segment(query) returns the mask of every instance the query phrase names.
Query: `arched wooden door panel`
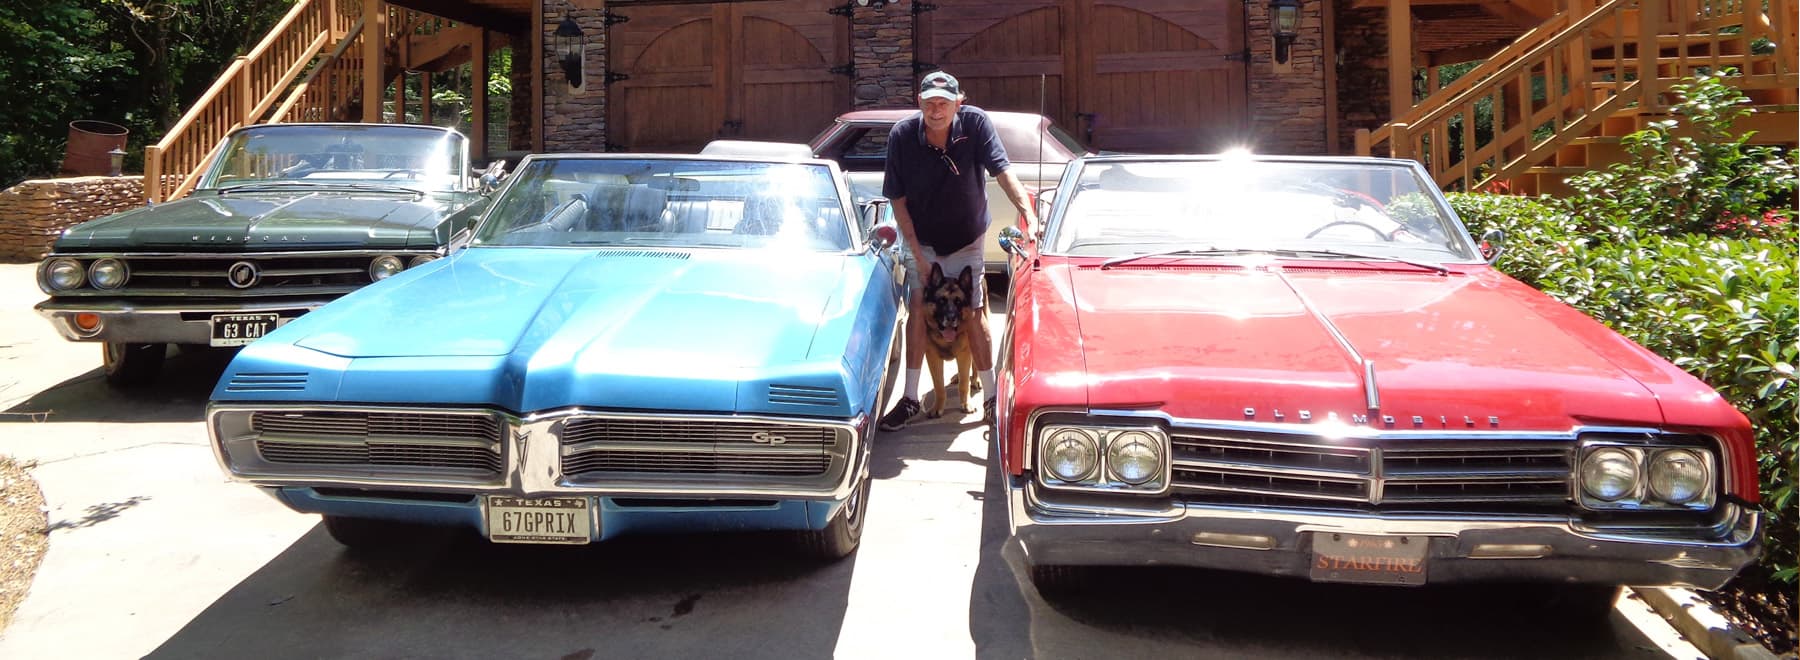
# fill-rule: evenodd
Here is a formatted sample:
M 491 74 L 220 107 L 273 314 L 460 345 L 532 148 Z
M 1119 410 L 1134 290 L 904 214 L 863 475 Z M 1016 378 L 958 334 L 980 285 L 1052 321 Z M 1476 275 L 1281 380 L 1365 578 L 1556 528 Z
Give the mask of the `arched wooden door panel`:
M 1234 0 L 994 0 L 990 2 L 947 4 L 919 16 L 917 59 L 956 74 L 974 104 L 990 109 L 1036 112 L 1040 106 L 1057 123 L 1099 149 L 1144 152 L 1216 151 L 1236 144 L 1246 137 L 1247 103 L 1241 4 Z
M 783 2 L 691 4 L 636 6 L 615 5 L 614 15 L 627 19 L 609 26 L 609 58 L 613 74 L 608 93 L 608 148 L 613 150 L 695 152 L 717 137 L 805 142 L 850 106 L 849 77 L 831 69 L 849 61 L 848 19 L 827 12 L 837 4 L 827 0 L 788 0 Z

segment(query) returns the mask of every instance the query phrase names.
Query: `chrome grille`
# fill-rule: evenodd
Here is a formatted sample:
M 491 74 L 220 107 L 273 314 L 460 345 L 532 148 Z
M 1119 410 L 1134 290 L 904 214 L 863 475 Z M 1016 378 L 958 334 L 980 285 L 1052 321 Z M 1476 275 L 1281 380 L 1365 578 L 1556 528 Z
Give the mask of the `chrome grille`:
M 122 288 L 103 292 L 108 295 L 160 296 L 192 295 L 248 297 L 304 294 L 322 295 L 347 293 L 370 283 L 369 267 L 376 254 L 334 255 L 311 254 L 286 256 L 265 253 L 252 256 L 222 252 L 216 255 L 167 257 L 130 257 L 125 259 L 129 268 L 129 279 Z M 231 286 L 228 273 L 232 265 L 242 260 L 257 266 L 259 279 L 254 286 L 242 289 Z M 405 259 L 414 253 L 395 252 Z
M 250 426 L 257 434 L 256 447 L 263 459 L 270 462 L 468 470 L 497 474 L 503 469 L 501 420 L 491 414 L 418 413 L 343 411 L 254 412 Z
M 1329 441 L 1311 436 L 1185 429 L 1176 429 L 1171 435 L 1173 469 L 1172 490 L 1183 500 L 1204 503 L 1250 503 L 1264 505 L 1350 506 L 1357 508 L 1425 508 L 1437 510 L 1499 506 L 1563 506 L 1571 498 L 1572 442 L 1439 438 Z
M 847 447 L 847 433 L 831 427 L 761 422 L 584 418 L 571 420 L 562 428 L 563 473 L 577 478 L 602 474 L 641 473 L 660 475 L 750 475 L 776 477 L 813 477 L 827 474 Z

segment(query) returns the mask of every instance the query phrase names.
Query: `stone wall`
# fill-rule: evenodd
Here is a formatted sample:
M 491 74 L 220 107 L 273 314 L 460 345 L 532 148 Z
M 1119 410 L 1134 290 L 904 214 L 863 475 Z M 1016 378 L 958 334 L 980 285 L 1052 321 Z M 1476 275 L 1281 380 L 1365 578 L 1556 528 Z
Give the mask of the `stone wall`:
M 1358 128 L 1373 130 L 1387 121 L 1390 113 L 1387 47 L 1388 30 L 1385 8 L 1353 9 L 1351 0 L 1335 0 L 1336 47 L 1343 58 L 1337 73 L 1339 153 L 1354 154 L 1354 134 Z
M 1271 28 L 1269 5 L 1265 2 L 1248 2 L 1244 4 L 1247 44 L 1251 53 L 1247 74 L 1250 89 L 1249 108 L 1252 151 L 1266 154 L 1326 154 L 1325 69 L 1332 61 L 1324 52 L 1323 11 L 1325 0 L 1304 0 L 1302 4 L 1297 37 L 1288 50 L 1289 58 L 1285 66 L 1277 66 L 1274 60 L 1275 46 Z
M 884 108 L 905 108 L 915 106 L 914 93 L 915 78 L 911 67 L 915 59 L 913 3 L 895 2 L 881 8 L 855 7 L 852 17 L 852 44 L 855 75 L 853 86 L 853 107 L 857 109 Z
M 30 262 L 42 259 L 48 252 L 55 239 L 66 229 L 79 223 L 144 205 L 145 200 L 142 176 L 84 177 L 26 181 L 0 192 L 0 262 Z
M 597 152 L 606 150 L 606 107 L 607 35 L 602 0 L 542 0 L 544 49 L 542 83 L 544 91 L 544 151 L 549 152 Z M 566 13 L 573 16 L 585 35 L 585 44 L 581 86 L 573 87 L 566 78 L 556 50 L 554 34 Z

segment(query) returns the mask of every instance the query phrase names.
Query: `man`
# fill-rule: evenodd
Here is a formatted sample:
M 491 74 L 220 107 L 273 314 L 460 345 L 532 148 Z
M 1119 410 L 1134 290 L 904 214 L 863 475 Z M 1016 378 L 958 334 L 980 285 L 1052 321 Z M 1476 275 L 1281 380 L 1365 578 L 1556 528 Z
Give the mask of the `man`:
M 919 95 L 920 113 L 897 123 L 891 130 L 887 144 L 883 195 L 890 200 L 900 233 L 913 258 L 906 350 L 907 368 L 902 399 L 878 422 L 881 430 L 900 430 L 922 411 L 918 392 L 926 338 L 923 322 L 922 277 L 935 263 L 952 276 L 967 267 L 977 274 L 971 298 L 977 324 L 969 338 L 985 399 L 983 409 L 984 418 L 991 421 L 995 414 L 995 378 L 992 350 L 985 311 L 983 240 L 987 234 L 988 204 L 982 169 L 996 178 L 1012 205 L 1025 217 L 1027 235 L 1034 235 L 1037 218 L 1024 188 L 1011 171 L 1006 151 L 988 115 L 977 107 L 964 105 L 958 80 L 939 70 L 922 78 Z

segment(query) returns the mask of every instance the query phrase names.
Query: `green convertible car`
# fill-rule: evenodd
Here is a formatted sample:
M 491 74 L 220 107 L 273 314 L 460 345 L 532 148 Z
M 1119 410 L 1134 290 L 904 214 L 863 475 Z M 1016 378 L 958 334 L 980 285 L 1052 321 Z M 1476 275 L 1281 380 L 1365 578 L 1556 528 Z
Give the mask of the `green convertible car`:
M 241 346 L 350 291 L 443 256 L 452 242 L 466 234 L 501 174 L 497 167 L 478 176 L 470 170 L 468 140 L 455 130 L 428 126 L 348 124 L 276 124 L 245 127 L 229 134 L 191 194 L 178 200 L 134 209 L 74 226 L 61 235 L 38 270 L 39 285 L 50 297 L 36 306 L 68 340 L 103 342 L 106 376 L 114 386 L 142 385 L 156 379 L 170 344 L 222 347 Z

